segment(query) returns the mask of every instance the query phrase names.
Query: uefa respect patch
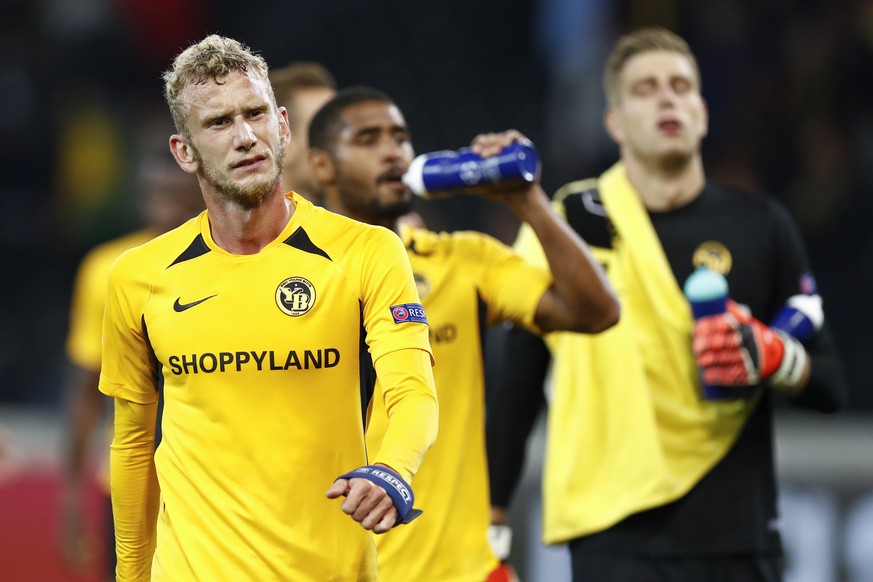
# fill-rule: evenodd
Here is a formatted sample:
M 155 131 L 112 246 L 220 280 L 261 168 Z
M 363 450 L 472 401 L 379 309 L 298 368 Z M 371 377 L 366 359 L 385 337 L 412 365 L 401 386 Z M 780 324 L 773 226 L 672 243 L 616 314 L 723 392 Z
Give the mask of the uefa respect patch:
M 412 322 L 428 324 L 424 309 L 421 304 L 415 303 L 409 303 L 393 306 L 390 309 L 395 324 L 408 322 Z

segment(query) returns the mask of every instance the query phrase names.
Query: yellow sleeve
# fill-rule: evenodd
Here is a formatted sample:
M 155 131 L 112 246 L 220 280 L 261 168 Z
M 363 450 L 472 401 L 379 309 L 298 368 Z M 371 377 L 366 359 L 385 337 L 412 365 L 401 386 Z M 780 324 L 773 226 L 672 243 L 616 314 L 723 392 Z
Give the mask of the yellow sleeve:
M 533 264 L 507 246 L 492 237 L 479 233 L 455 233 L 456 240 L 459 245 L 458 251 L 465 261 L 464 271 L 475 274 L 477 288 L 488 307 L 489 326 L 507 319 L 521 325 L 536 333 L 541 333 L 534 321 L 537 306 L 544 294 L 552 283 L 552 276 L 547 266 Z
M 513 250 L 524 258 L 528 263 L 539 266 L 544 268 L 548 268 L 548 262 L 538 238 L 532 227 L 526 223 L 523 223 L 520 228 L 516 239 L 513 245 Z
M 438 405 L 431 364 L 432 360 L 429 352 L 417 349 L 402 349 L 387 353 L 373 363 L 381 386 L 388 418 L 388 425 L 377 457 L 369 462 L 386 464 L 399 473 L 408 482 L 417 471 L 426 453 L 436 438 L 438 427 Z
M 411 318 L 403 323 L 394 317 L 396 308 L 420 307 L 421 303 L 407 253 L 400 238 L 392 232 L 380 227 L 374 227 L 367 249 L 362 249 L 361 279 L 364 326 L 367 332 L 366 340 L 374 362 L 393 350 L 417 348 L 431 353 L 427 323 Z
M 158 402 L 157 365 L 143 325 L 142 315 L 151 292 L 151 277 L 133 255 L 124 254 L 114 264 L 109 274 L 103 319 L 101 375 L 98 387 L 101 392 L 109 396 L 143 404 Z
M 110 484 L 116 542 L 117 565 L 116 578 L 118 582 L 137 581 L 146 581 L 150 580 L 152 559 L 155 547 L 155 532 L 159 501 L 159 492 L 154 463 L 155 433 L 157 414 L 157 403 L 139 404 L 116 397 L 115 409 L 114 435 L 110 455 Z

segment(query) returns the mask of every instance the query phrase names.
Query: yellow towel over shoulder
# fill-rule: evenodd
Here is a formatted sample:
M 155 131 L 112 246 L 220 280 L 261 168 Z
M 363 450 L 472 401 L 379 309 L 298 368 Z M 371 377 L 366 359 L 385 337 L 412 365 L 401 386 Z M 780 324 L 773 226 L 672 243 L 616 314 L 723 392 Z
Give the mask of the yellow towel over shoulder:
M 548 445 L 544 473 L 544 542 L 558 543 L 606 529 L 629 515 L 674 501 L 689 491 L 728 451 L 756 403 L 752 401 L 707 402 L 700 398 L 700 384 L 691 346 L 693 323 L 690 310 L 642 203 L 628 181 L 624 167 L 618 163 L 602 175 L 595 185 L 615 229 L 612 249 L 593 248 L 596 257 L 606 265 L 608 275 L 622 302 L 622 320 L 609 330 L 596 336 L 559 332 L 545 338 L 554 359 L 552 374 L 554 389 L 549 411 Z M 524 226 L 515 247 L 534 262 L 544 262 L 544 256 L 532 231 Z M 554 204 L 564 213 L 560 191 Z

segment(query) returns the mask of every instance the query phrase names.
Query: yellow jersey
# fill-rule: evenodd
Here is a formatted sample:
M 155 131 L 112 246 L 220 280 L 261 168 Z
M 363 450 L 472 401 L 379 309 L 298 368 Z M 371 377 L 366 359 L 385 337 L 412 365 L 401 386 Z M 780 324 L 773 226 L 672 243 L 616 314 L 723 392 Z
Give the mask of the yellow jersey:
M 393 431 L 388 450 L 368 460 L 363 434 L 373 385 L 373 362 L 394 350 L 413 349 L 430 353 L 426 323 L 397 314 L 420 302 L 402 244 L 390 230 L 363 224 L 316 207 L 292 191 L 288 196 L 297 207 L 283 233 L 255 255 L 234 255 L 218 247 L 212 239 L 206 211 L 176 229 L 122 255 L 112 269 L 104 325 L 104 346 L 100 390 L 111 396 L 144 404 L 154 402 L 163 390 L 162 439 L 154 458 L 161 498 L 152 571 L 152 580 L 358 581 L 376 579 L 372 535 L 340 510 L 339 501 L 326 499 L 325 493 L 338 475 L 371 462 L 384 462 L 409 479 L 433 439 L 426 429 L 435 426 L 436 408 L 432 387 L 413 396 L 433 401 L 433 416 L 414 419 L 418 430 Z

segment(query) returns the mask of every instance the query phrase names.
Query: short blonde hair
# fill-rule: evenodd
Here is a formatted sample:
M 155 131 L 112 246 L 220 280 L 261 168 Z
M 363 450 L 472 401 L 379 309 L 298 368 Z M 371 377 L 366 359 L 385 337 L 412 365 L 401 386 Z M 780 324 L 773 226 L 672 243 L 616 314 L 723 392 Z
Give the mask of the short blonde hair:
M 275 98 L 270 83 L 267 63 L 261 56 L 256 54 L 247 46 L 234 39 L 217 35 L 211 35 L 189 47 L 176 56 L 171 69 L 163 73 L 162 78 L 165 82 L 164 96 L 169 107 L 176 129 L 186 137 L 190 135 L 186 120 L 187 114 L 187 105 L 181 98 L 182 91 L 190 85 L 201 84 L 211 80 L 221 85 L 224 78 L 236 71 L 259 77 L 265 80 L 275 108 Z
M 686 41 L 676 34 L 662 27 L 646 27 L 620 37 L 607 61 L 603 79 L 604 90 L 608 104 L 618 103 L 619 91 L 619 79 L 624 68 L 630 59 L 637 55 L 648 52 L 661 50 L 675 52 L 688 58 L 692 65 L 699 89 L 701 83 L 699 67 L 695 57 Z

